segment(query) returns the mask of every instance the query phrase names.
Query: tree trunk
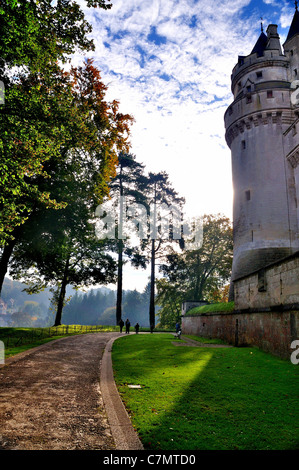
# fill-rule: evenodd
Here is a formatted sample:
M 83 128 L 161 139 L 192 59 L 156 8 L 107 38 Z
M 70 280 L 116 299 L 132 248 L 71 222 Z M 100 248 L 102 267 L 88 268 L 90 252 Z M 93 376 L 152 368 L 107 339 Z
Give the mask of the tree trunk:
M 69 260 L 67 257 L 64 273 L 62 282 L 60 290 L 58 302 L 56 315 L 55 322 L 53 326 L 57 326 L 61 325 L 62 313 L 64 302 L 66 292 L 66 288 L 68 281 Z
M 17 242 L 17 238 L 13 238 L 15 239 L 11 240 L 4 246 L 2 255 L 0 261 L 0 295 L 2 294 L 1 293 L 5 277 L 7 273 L 9 261 L 12 254 L 14 248 Z
M 0 295 L 2 294 L 1 293 L 5 277 L 6 274 L 8 270 L 9 261 L 13 251 L 20 238 L 24 226 L 22 225 L 15 228 L 12 233 L 13 239 L 10 239 L 4 247 L 0 261 Z
M 150 296 L 150 300 L 149 317 L 150 327 L 153 328 L 155 327 L 155 239 L 152 240 L 151 255 L 151 279 Z
M 116 312 L 116 325 L 118 325 L 120 320 L 121 320 L 122 314 L 122 288 L 123 260 L 123 244 L 122 240 L 119 240 L 118 247 L 118 266 L 117 287 L 117 291 Z
M 120 196 L 120 209 L 118 223 L 119 221 L 118 230 L 118 267 L 117 286 L 117 290 L 116 313 L 116 324 L 117 326 L 122 316 L 122 290 L 123 268 L 123 244 L 122 240 L 123 236 L 124 212 L 125 208 L 123 206 L 123 190 L 122 171 L 122 167 L 121 165 L 119 179 L 120 186 L 119 190 Z

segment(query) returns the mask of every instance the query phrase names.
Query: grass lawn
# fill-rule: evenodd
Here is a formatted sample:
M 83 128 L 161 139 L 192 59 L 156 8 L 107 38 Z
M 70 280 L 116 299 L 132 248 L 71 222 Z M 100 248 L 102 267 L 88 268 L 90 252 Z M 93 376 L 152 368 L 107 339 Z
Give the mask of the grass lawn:
M 145 449 L 166 450 L 285 450 L 299 449 L 298 375 L 299 367 L 286 360 L 281 360 L 254 348 L 217 348 L 173 346 L 174 339 L 172 334 L 134 335 L 122 337 L 114 342 L 112 356 L 116 383 L 133 423 L 143 443 Z M 141 385 L 140 389 L 129 389 L 130 385 Z

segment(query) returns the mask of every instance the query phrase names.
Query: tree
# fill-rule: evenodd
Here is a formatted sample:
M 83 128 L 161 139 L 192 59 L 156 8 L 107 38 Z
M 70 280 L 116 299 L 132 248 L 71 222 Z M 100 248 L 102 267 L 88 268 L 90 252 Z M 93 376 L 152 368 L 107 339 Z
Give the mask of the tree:
M 26 221 L 36 204 L 41 204 L 47 207 L 59 207 L 54 199 L 50 198 L 48 193 L 39 189 L 35 182 L 36 176 L 48 177 L 44 167 L 46 161 L 52 158 L 59 158 L 59 150 L 71 137 L 70 129 L 74 130 L 74 110 L 71 105 L 73 100 L 69 75 L 62 72 L 55 64 L 51 69 L 51 77 L 45 74 L 42 76 L 23 74 L 16 75 L 14 82 L 6 85 L 5 104 L 0 110 L 0 125 L 2 130 L 0 145 L 0 204 L 1 208 L 0 227 L 0 246 L 14 239 L 13 231 Z
M 159 313 L 159 326 L 164 327 L 173 328 L 177 322 L 180 322 L 181 314 L 181 307 L 184 300 L 184 293 L 180 291 L 180 287 L 178 283 L 171 283 L 163 278 L 156 281 L 157 293 L 155 300 L 156 305 L 160 306 Z
M 169 292 L 177 291 L 179 300 L 212 300 L 216 290 L 222 289 L 227 281 L 230 277 L 231 271 L 233 250 L 232 229 L 230 220 L 226 217 L 219 215 L 205 215 L 203 218 L 203 239 L 201 248 L 194 250 L 186 250 L 182 253 L 172 253 L 167 256 L 167 262 L 161 266 L 161 270 L 164 276 L 164 282 L 159 283 L 159 298 L 161 302 L 162 312 Z
M 80 227 L 78 223 L 80 218 L 79 214 L 69 213 L 64 210 L 58 213 L 48 210 L 45 219 L 34 226 L 35 234 L 32 238 L 24 238 L 17 246 L 13 255 L 11 265 L 11 274 L 14 279 L 25 279 L 28 286 L 26 292 L 35 293 L 49 286 L 54 287 L 54 295 L 52 304 L 56 305 L 55 327 L 61 324 L 62 312 L 65 302 L 66 286 L 71 285 L 77 288 L 90 285 L 111 283 L 115 281 L 115 262 L 105 249 L 104 242 L 96 239 L 93 224 L 82 223 Z M 70 216 L 66 225 L 66 216 Z
M 16 0 L 7 0 L 0 3 L 0 28 L 1 42 L 0 75 L 5 87 L 5 105 L 0 107 L 0 245 L 2 249 L 0 268 L 0 292 L 10 258 L 17 241 L 22 234 L 22 226 L 36 207 L 57 208 L 63 207 L 63 202 L 60 206 L 47 190 L 42 190 L 36 182 L 36 178 L 50 178 L 45 169 L 45 163 L 56 158 L 61 158 L 61 147 L 70 142 L 75 135 L 84 133 L 84 116 L 80 115 L 76 102 L 73 98 L 73 84 L 69 74 L 63 72 L 57 61 L 64 63 L 70 59 L 70 55 L 78 50 L 83 51 L 94 50 L 94 43 L 88 36 L 91 31 L 91 27 L 86 20 L 82 9 L 76 2 L 68 0 L 59 0 L 55 2 L 47 0 L 17 2 Z M 87 0 L 87 6 L 108 9 L 112 6 L 109 0 Z M 113 111 L 117 113 L 117 105 Z
M 115 173 L 118 152 L 122 149 L 128 149 L 129 126 L 132 121 L 132 117 L 118 112 L 118 102 L 107 103 L 104 98 L 107 88 L 101 81 L 100 74 L 90 59 L 84 66 L 71 70 L 70 75 L 73 82 L 72 89 L 72 98 L 74 106 L 76 119 L 64 125 L 70 124 L 67 134 L 69 137 L 60 148 L 59 158 L 52 158 L 43 164 L 47 177 L 37 174 L 32 175 L 31 182 L 40 192 L 49 194 L 59 205 L 59 209 L 50 206 L 46 207 L 36 201 L 34 207 L 27 222 L 13 231 L 14 239 L 8 242 L 4 247 L 0 264 L 2 278 L 4 278 L 12 251 L 18 243 L 22 243 L 22 250 L 18 250 L 18 258 L 25 248 L 33 253 L 30 247 L 34 239 L 35 227 L 47 220 L 46 212 L 55 210 L 55 216 L 51 212 L 51 217 L 55 217 L 59 220 L 63 234 L 55 232 L 55 236 L 60 240 L 66 237 L 67 229 L 73 225 L 72 238 L 75 228 L 77 232 L 84 232 L 97 206 L 109 192 L 108 184 L 110 179 Z M 82 236 L 76 235 L 78 240 L 83 241 Z M 68 258 L 68 249 L 64 255 Z M 85 242 L 91 238 L 86 237 Z
M 88 37 L 91 27 L 86 20 L 80 7 L 76 2 L 63 0 L 55 2 L 48 0 L 18 2 L 14 0 L 5 0 L 0 4 L 1 28 L 1 44 L 0 75 L 5 87 L 5 106 L 1 106 L 0 113 L 1 138 L 0 143 L 0 245 L 5 243 L 9 239 L 14 239 L 13 230 L 23 223 L 31 212 L 35 202 L 55 205 L 55 201 L 50 199 L 48 194 L 40 192 L 30 180 L 31 176 L 36 174 L 47 176 L 43 168 L 44 162 L 50 158 L 58 155 L 61 142 L 69 137 L 64 126 L 74 113 L 75 108 L 71 106 L 71 97 L 69 87 L 58 65 L 58 61 L 66 62 L 71 54 L 78 49 L 82 51 L 94 50 L 94 44 Z M 88 7 L 111 8 L 109 0 L 90 1 L 86 2 Z
M 114 325 L 115 319 L 115 311 L 116 307 L 114 306 L 112 307 L 110 307 L 106 308 L 104 312 L 100 315 L 99 320 L 102 325 Z
M 227 285 L 221 286 L 219 287 L 209 293 L 206 298 L 209 302 L 214 303 L 225 303 L 229 301 L 229 296 L 230 284 L 225 284 Z
M 121 320 L 122 314 L 123 286 L 123 266 L 125 262 L 124 258 L 129 259 L 134 267 L 140 267 L 145 268 L 146 264 L 145 258 L 141 253 L 137 244 L 139 240 L 135 238 L 135 245 L 130 244 L 130 235 L 134 234 L 134 227 L 131 227 L 130 234 L 125 233 L 125 229 L 127 214 L 127 208 L 139 204 L 145 204 L 146 200 L 146 190 L 147 179 L 144 175 L 144 165 L 136 161 L 136 157 L 130 153 L 121 152 L 118 157 L 118 164 L 115 177 L 111 181 L 109 187 L 110 191 L 109 194 L 116 204 L 118 210 L 116 228 L 116 247 L 118 259 L 117 264 L 118 273 L 117 274 L 117 288 L 116 311 L 116 325 Z
M 161 259 L 166 255 L 167 250 L 170 241 L 174 241 L 174 227 L 177 214 L 172 212 L 177 211 L 181 212 L 184 198 L 178 196 L 178 194 L 171 186 L 168 175 L 164 172 L 158 173 L 149 173 L 148 182 L 147 195 L 148 199 L 147 203 L 151 210 L 151 221 L 152 229 L 150 237 L 150 261 L 151 265 L 150 286 L 149 322 L 151 327 L 155 327 L 155 286 L 156 274 L 155 270 L 157 257 Z M 164 227 L 159 210 L 160 207 L 165 207 L 167 214 L 166 227 Z
M 89 34 L 93 29 L 87 21 L 79 4 L 71 0 L 58 0 L 54 2 L 50 0 L 28 0 L 21 2 L 14 0 L 5 0 L 0 3 L 1 27 L 1 47 L 0 74 L 2 78 L 7 67 L 25 66 L 31 69 L 36 66 L 43 67 L 50 62 L 62 61 L 66 62 L 76 50 L 84 51 L 90 51 L 95 49 L 94 43 Z M 98 8 L 107 10 L 112 7 L 110 0 L 86 0 L 87 8 Z
M 41 284 L 30 275 L 35 289 L 42 288 L 45 283 L 59 283 L 59 294 L 57 298 L 57 307 L 56 324 L 60 323 L 65 294 L 65 288 L 68 283 L 75 285 L 112 282 L 114 278 L 111 273 L 114 266 L 111 256 L 105 255 L 103 248 L 104 242 L 96 239 L 94 224 L 90 222 L 98 205 L 109 192 L 108 181 L 115 173 L 118 152 L 128 148 L 127 137 L 129 133 L 129 125 L 132 120 L 131 116 L 118 113 L 118 102 L 106 103 L 105 98 L 106 87 L 101 83 L 99 71 L 93 66 L 92 61 L 87 61 L 84 67 L 70 70 L 74 81 L 73 90 L 73 99 L 79 112 L 78 132 L 60 148 L 61 159 L 50 159 L 44 166 L 50 178 L 34 177 L 37 185 L 41 190 L 47 190 L 58 201 L 62 201 L 64 206 L 57 210 L 49 208 L 38 207 L 31 215 L 29 223 L 23 226 L 22 235 L 19 239 L 13 255 L 12 272 L 14 276 L 24 276 L 25 271 L 35 270 L 43 280 Z

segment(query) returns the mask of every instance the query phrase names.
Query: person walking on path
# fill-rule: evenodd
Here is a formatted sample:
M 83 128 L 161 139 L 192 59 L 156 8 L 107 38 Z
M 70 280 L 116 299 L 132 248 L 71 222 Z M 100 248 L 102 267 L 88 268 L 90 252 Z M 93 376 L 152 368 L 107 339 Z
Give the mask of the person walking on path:
M 120 333 L 122 333 L 122 330 L 124 325 L 124 321 L 121 319 L 120 318 L 119 325 L 120 329 Z
M 139 325 L 140 324 L 136 323 L 135 328 L 136 334 L 138 334 L 139 330 Z
M 129 334 L 130 330 L 130 322 L 128 318 L 125 323 L 126 329 L 126 334 Z

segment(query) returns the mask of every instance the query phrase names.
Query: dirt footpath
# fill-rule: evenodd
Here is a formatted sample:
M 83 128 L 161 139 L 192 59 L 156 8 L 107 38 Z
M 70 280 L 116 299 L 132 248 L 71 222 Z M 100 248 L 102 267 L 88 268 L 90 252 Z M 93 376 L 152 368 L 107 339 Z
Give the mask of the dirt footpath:
M 27 356 L 17 361 L 0 368 L 0 450 L 114 450 L 115 446 L 108 423 L 101 395 L 99 384 L 101 358 L 107 342 L 113 337 L 119 336 L 118 333 L 95 333 L 66 338 L 46 345 Z

